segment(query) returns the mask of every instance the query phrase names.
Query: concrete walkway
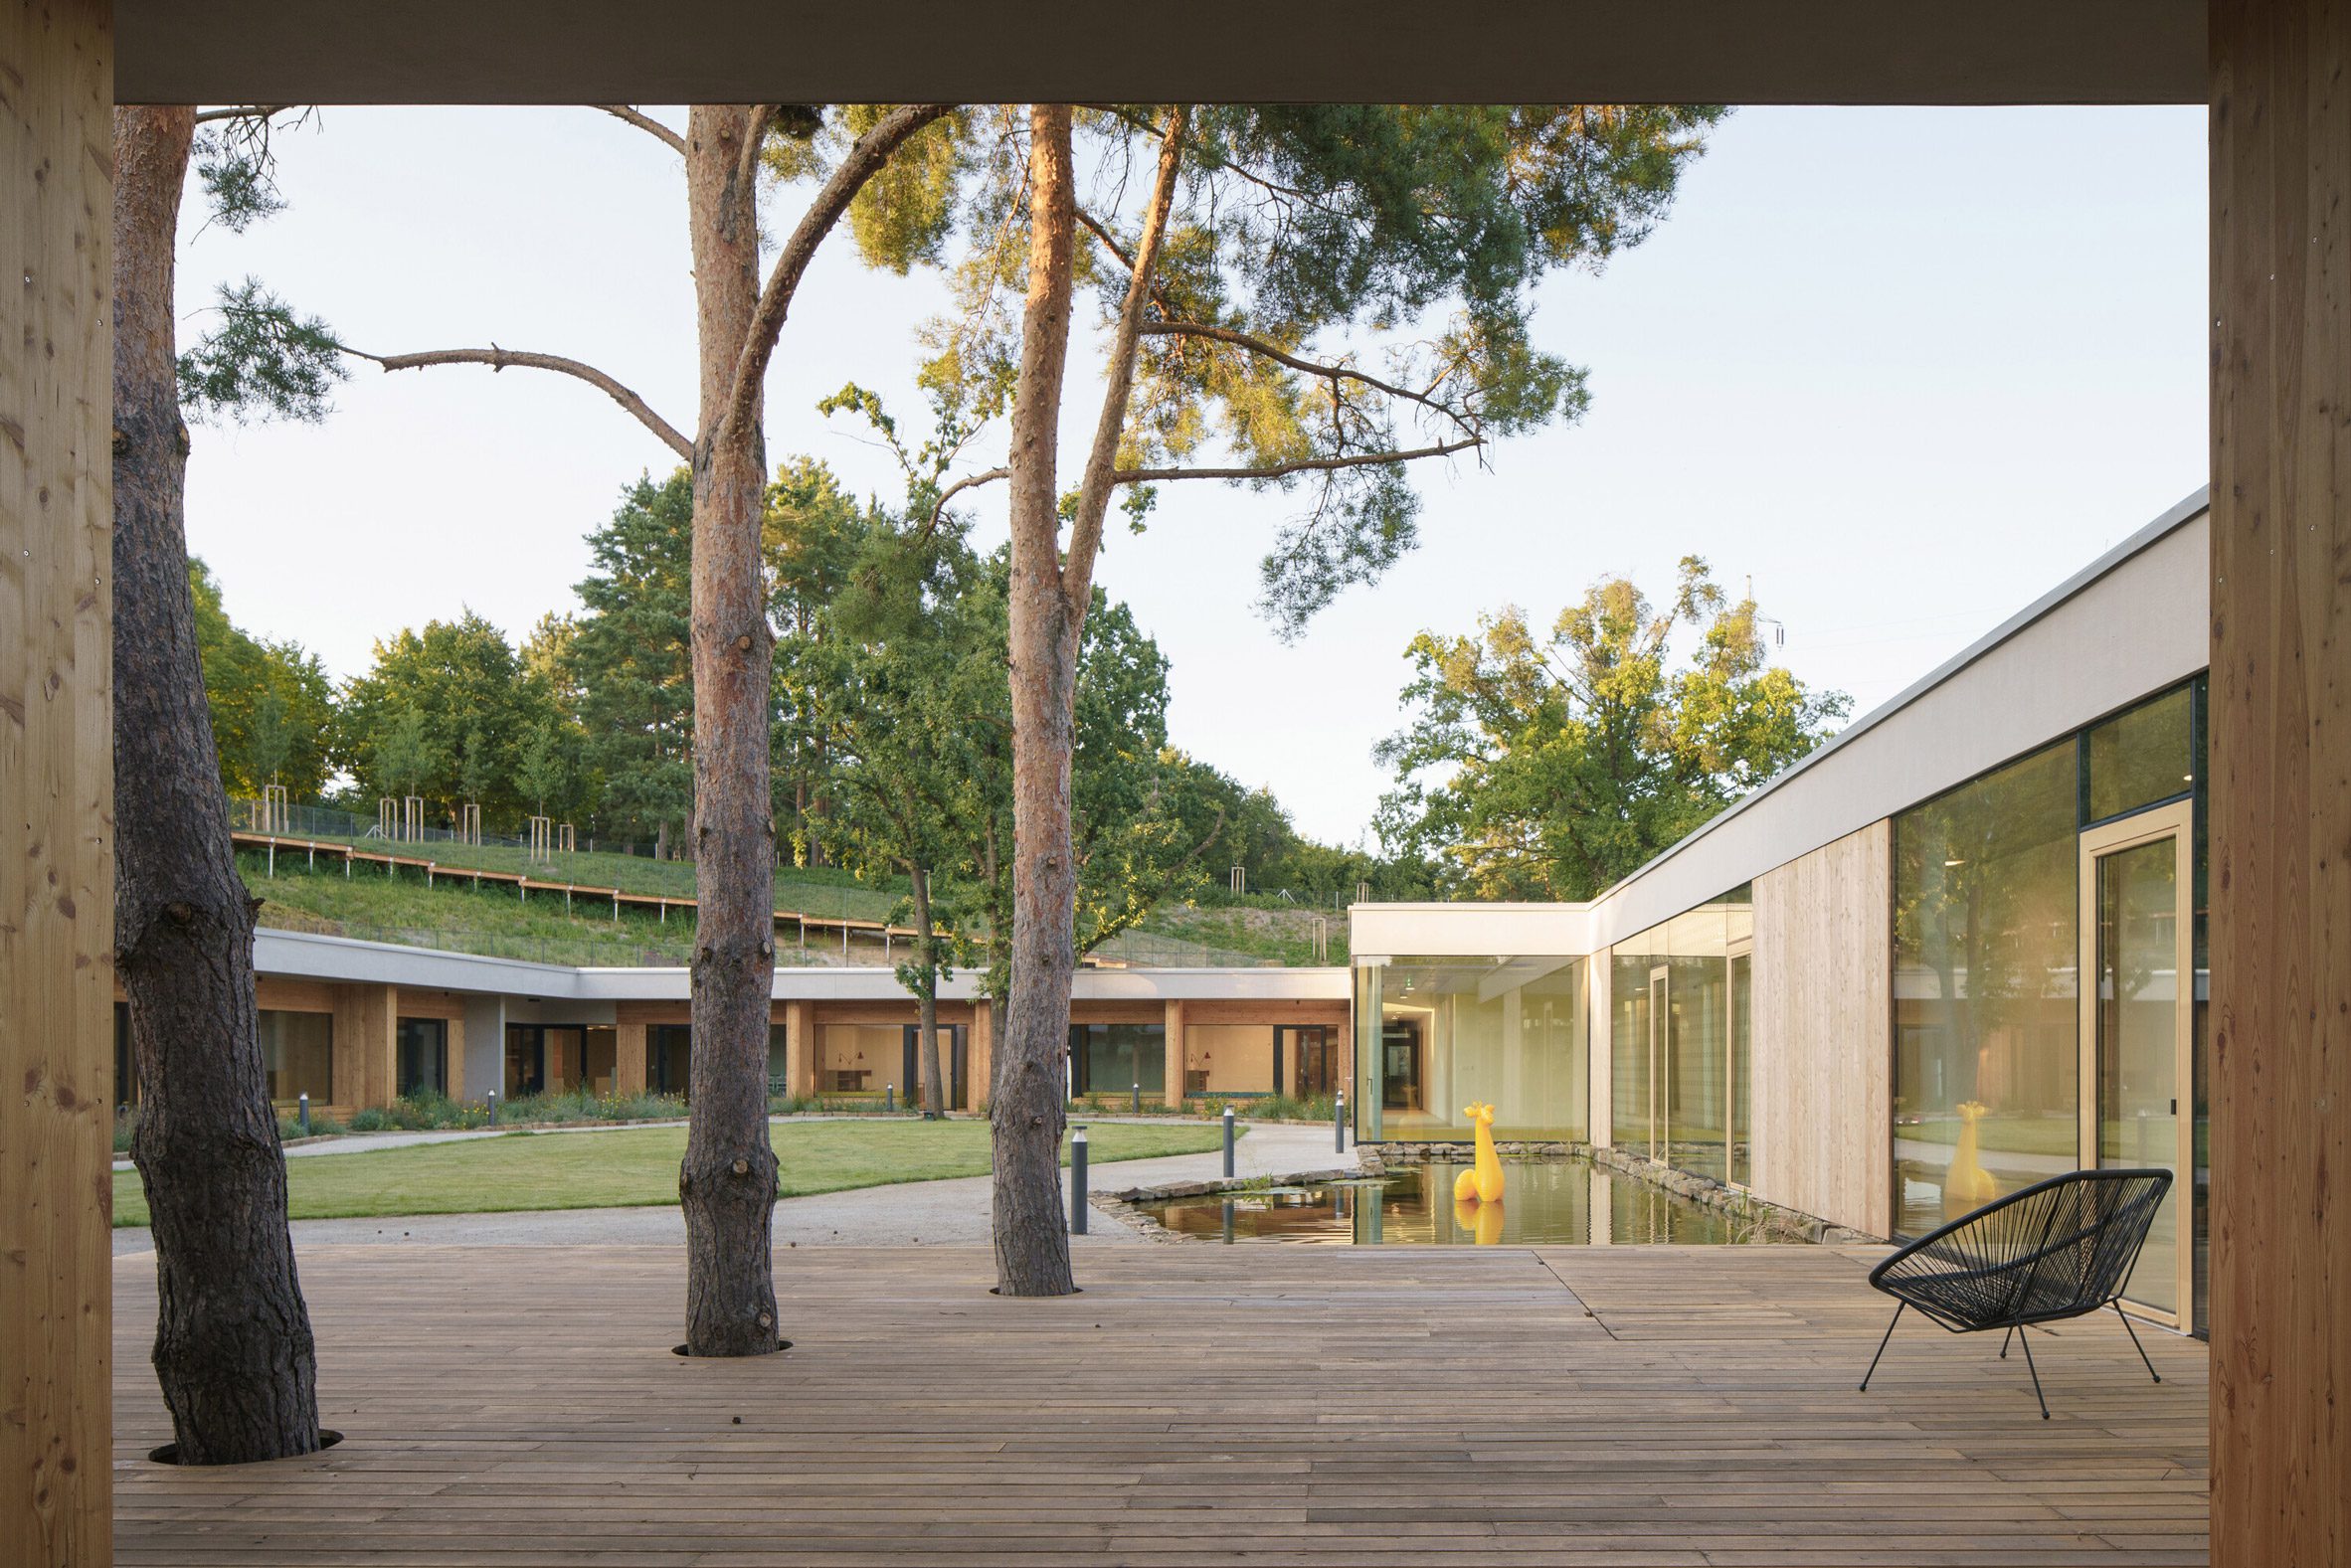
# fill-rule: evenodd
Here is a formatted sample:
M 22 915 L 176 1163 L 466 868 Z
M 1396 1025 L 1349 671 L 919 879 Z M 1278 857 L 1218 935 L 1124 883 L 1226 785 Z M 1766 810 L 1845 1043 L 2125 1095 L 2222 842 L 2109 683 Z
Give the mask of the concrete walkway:
M 781 1200 L 774 1211 L 776 1248 L 833 1245 L 988 1244 L 991 1240 L 992 1178 L 976 1176 L 864 1188 Z M 292 1225 L 297 1250 L 332 1245 L 443 1245 L 561 1246 L 620 1244 L 684 1246 L 684 1224 L 678 1208 L 650 1207 L 296 1221 Z M 1356 1150 L 1336 1153 L 1332 1129 L 1315 1124 L 1245 1124 L 1236 1147 L 1236 1171 L 1242 1177 L 1356 1166 Z M 1091 1187 L 1095 1192 L 1220 1177 L 1221 1151 L 1093 1165 Z M 1080 1246 L 1139 1243 L 1142 1232 L 1095 1209 L 1090 1215 L 1088 1235 L 1072 1239 Z M 116 1256 L 150 1251 L 153 1243 L 145 1228 L 122 1228 L 111 1233 Z M 1132 1120 L 1167 1126 L 1167 1119 L 1090 1117 L 1085 1125 Z M 386 1134 L 418 1139 L 434 1134 Z

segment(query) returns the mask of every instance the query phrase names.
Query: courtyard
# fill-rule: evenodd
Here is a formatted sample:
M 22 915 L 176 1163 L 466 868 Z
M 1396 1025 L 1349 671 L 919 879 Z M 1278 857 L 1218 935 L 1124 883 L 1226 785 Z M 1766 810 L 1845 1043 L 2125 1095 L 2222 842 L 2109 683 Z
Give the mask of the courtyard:
M 122 1564 L 408 1563 L 529 1565 L 1291 1563 L 1794 1564 L 2203 1563 L 2206 1551 L 2207 1350 L 2195 1339 L 2147 1335 L 2163 1383 L 2151 1385 L 2110 1313 L 2057 1325 L 2036 1346 L 2055 1419 L 2037 1421 L 2024 1367 L 1986 1336 L 1957 1338 L 1907 1320 L 1866 1396 L 1854 1388 L 1887 1315 L 1863 1279 L 1879 1248 L 1233 1248 L 1178 1244 L 1088 1248 L 1080 1296 L 1000 1301 L 982 1246 L 779 1248 L 777 1281 L 791 1351 L 758 1361 L 695 1362 L 673 1355 L 683 1255 L 665 1246 L 376 1246 L 304 1241 L 299 1263 L 319 1341 L 321 1420 L 344 1440 L 312 1458 L 212 1471 L 164 1467 L 144 1457 L 172 1434 L 145 1359 L 154 1311 L 152 1254 L 115 1258 L 115 1560 Z

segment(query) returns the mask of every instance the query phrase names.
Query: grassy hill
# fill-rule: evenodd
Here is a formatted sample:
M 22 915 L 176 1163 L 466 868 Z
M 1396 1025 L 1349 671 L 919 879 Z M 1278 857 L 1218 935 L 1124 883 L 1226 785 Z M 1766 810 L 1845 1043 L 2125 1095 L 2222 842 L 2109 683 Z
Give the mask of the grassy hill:
M 239 856 L 241 873 L 262 906 L 263 926 L 546 962 L 589 965 L 671 965 L 689 961 L 693 927 L 690 914 L 676 911 L 665 923 L 652 915 L 625 909 L 616 920 L 610 903 L 538 892 L 524 901 L 510 888 L 444 881 L 431 886 L 413 869 L 387 875 L 382 867 L 323 862 L 311 868 L 299 854 L 279 852 L 272 877 L 267 855 L 246 849 Z M 1311 911 L 1201 908 L 1178 904 L 1157 912 L 1145 926 L 1106 945 L 1099 958 L 1136 964 L 1303 964 L 1315 962 Z M 883 944 L 853 936 L 845 955 L 837 933 L 811 932 L 807 949 L 779 942 L 779 963 L 882 963 Z M 1343 917 L 1331 925 L 1329 962 L 1347 962 Z M 796 893 L 825 885 L 787 882 L 779 872 L 778 906 L 793 909 Z M 634 864 L 664 872 L 691 871 L 690 867 L 644 860 Z M 855 887 L 836 890 L 885 900 L 886 895 Z M 626 891 L 651 890 L 621 881 Z

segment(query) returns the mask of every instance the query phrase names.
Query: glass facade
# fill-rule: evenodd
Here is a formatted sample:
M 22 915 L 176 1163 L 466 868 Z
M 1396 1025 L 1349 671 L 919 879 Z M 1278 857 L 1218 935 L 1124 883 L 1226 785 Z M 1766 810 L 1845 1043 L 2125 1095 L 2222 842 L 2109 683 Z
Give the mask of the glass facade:
M 332 1019 L 331 1014 L 263 1009 L 258 1012 L 258 1030 L 271 1100 L 289 1105 L 306 1092 L 314 1106 L 333 1102 L 332 1053 Z
M 396 1094 L 404 1099 L 424 1094 L 447 1096 L 448 1088 L 448 1026 L 446 1020 L 401 1017 L 396 1024 Z
M 1743 1183 L 1749 1178 L 1749 1076 L 1746 1057 L 1751 1039 L 1753 907 L 1750 889 L 1745 886 L 1615 944 L 1611 951 L 1611 1108 L 1613 1144 L 1717 1181 Z
M 1070 1026 L 1070 1092 L 1072 1096 L 1131 1094 L 1138 1083 L 1146 1096 L 1159 1097 L 1166 1093 L 1166 1030 L 1164 1022 L 1143 1023 L 1078 1023 Z
M 2104 721 L 2084 732 L 2082 782 L 2085 822 L 2097 822 L 2190 792 L 2196 781 L 2199 748 L 2193 731 L 2197 706 L 2191 686 L 2183 686 Z
M 1408 1140 L 1469 1140 L 1475 1135 L 1463 1107 L 1486 1102 L 1496 1107 L 1493 1134 L 1500 1139 L 1583 1139 L 1588 1133 L 1588 962 L 1578 957 L 1399 958 L 1354 970 L 1357 1027 L 1356 1122 L 1360 1137 Z
M 1919 1234 L 2000 1195 L 2079 1165 L 2077 745 L 2067 739 L 1898 816 L 1894 826 L 1895 908 L 1894 1224 L 1898 1234 Z
M 2181 1113 L 2190 1115 L 2191 1171 L 2159 1218 L 2129 1292 L 2132 1301 L 2201 1323 L 2207 1238 L 2206 1064 L 2209 1051 L 2202 676 L 1897 815 L 1894 825 L 1895 1026 L 1894 1228 L 1915 1236 L 2002 1194 L 2085 1164 L 2181 1166 Z M 2183 945 L 2193 964 L 2188 987 L 2179 983 Z M 2181 1268 L 2182 1220 L 2193 1257 Z M 2080 973 L 2094 964 L 2086 999 Z M 2097 1103 L 2080 1104 L 2085 1082 Z

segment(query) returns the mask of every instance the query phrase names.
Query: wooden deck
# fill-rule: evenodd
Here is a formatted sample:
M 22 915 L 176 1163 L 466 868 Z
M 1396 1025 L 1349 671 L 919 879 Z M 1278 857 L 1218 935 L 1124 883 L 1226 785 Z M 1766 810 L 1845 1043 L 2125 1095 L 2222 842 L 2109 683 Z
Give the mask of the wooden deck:
M 1042 1303 L 993 1299 L 989 1258 L 974 1249 L 797 1249 L 779 1257 L 791 1353 L 751 1363 L 688 1362 L 668 1352 L 682 1321 L 682 1251 L 644 1248 L 311 1248 L 300 1262 L 319 1336 L 325 1417 L 348 1441 L 316 1458 L 225 1472 L 170 1470 L 142 1458 L 169 1431 L 145 1361 L 154 1284 L 148 1256 L 117 1261 L 117 1561 L 126 1564 L 2007 1564 L 2203 1562 L 2206 1512 L 2206 1350 L 2193 1340 L 2146 1334 L 2165 1383 L 2152 1386 L 2110 1316 L 2035 1338 L 2056 1419 L 2041 1421 L 2021 1361 L 1906 1318 L 1869 1395 L 1854 1389 L 1887 1315 L 1862 1281 L 1869 1253 L 1806 1248 L 1467 1250 L 1159 1245 L 1087 1250 L 1080 1297 Z

